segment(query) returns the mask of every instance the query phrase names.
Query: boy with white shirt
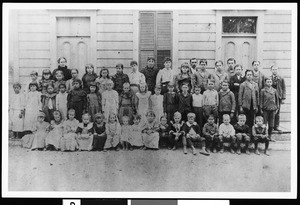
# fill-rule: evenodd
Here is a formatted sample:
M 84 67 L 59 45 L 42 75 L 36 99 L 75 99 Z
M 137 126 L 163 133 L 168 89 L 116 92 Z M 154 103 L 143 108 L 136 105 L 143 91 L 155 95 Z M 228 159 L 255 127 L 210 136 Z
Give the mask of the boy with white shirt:
M 131 90 L 135 93 L 136 93 L 140 90 L 138 90 L 138 85 L 146 82 L 144 74 L 140 73 L 138 69 L 138 65 L 137 61 L 131 61 L 130 64 L 132 71 L 128 74 L 130 85 Z
M 168 92 L 168 86 L 170 83 L 173 84 L 173 79 L 175 75 L 175 72 L 171 69 L 172 62 L 171 58 L 167 57 L 164 60 L 164 68 L 160 70 L 159 71 L 156 78 L 156 85 L 162 86 L 161 87 L 161 94 L 163 95 Z

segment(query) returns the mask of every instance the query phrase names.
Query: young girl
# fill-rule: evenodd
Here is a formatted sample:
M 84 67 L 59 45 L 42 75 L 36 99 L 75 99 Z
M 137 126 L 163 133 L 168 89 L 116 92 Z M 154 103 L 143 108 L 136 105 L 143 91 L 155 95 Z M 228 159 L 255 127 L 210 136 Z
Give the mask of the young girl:
M 46 149 L 51 151 L 56 150 L 56 151 L 59 150 L 60 146 L 60 142 L 63 135 L 63 123 L 61 113 L 57 110 L 53 112 L 54 120 L 51 121 L 50 126 L 50 131 L 47 136 L 45 140 L 46 142 Z
M 136 95 L 130 90 L 130 84 L 127 82 L 126 81 L 123 85 L 123 92 L 120 94 L 119 99 L 119 119 L 121 124 L 123 124 L 122 119 L 123 116 L 125 115 L 129 117 L 129 124 L 132 124 L 132 118 L 134 113 L 136 113 L 137 99 Z
M 181 88 L 183 84 L 188 84 L 189 88 L 189 92 L 194 90 L 194 83 L 192 83 L 192 74 L 189 73 L 189 64 L 186 62 L 181 65 L 180 73 L 174 77 L 174 82 L 176 91 L 180 93 L 182 92 Z
M 121 142 L 123 149 L 124 150 L 128 150 L 130 147 L 129 139 L 131 134 L 131 126 L 129 124 L 129 117 L 127 116 L 123 116 L 122 119 L 123 124 L 121 128 Z
M 63 72 L 61 71 L 57 71 L 56 74 L 56 80 L 54 84 L 54 89 L 56 93 L 59 93 L 59 85 L 61 84 L 65 84 L 66 82 L 64 80 Z
M 10 128 L 12 131 L 14 135 L 14 138 L 20 138 L 24 130 L 24 94 L 20 92 L 21 88 L 21 84 L 17 82 L 13 84 L 14 93 L 9 97 L 9 107 L 10 119 L 9 117 L 10 124 Z
M 160 118 L 164 115 L 163 108 L 163 95 L 159 94 L 161 93 L 161 89 L 159 85 L 157 85 L 154 90 L 155 92 L 155 94 L 151 95 L 150 98 L 149 105 L 149 109 L 153 110 L 154 111 L 156 115 L 156 119 L 154 119 L 158 122 L 160 122 Z
M 52 75 L 50 70 L 48 69 L 44 69 L 42 72 L 42 78 L 39 82 L 38 87 L 40 92 L 41 90 L 42 94 L 44 94 L 48 91 L 47 90 L 46 88 L 48 84 L 54 84 L 54 80 L 52 79 Z
M 65 120 L 67 117 L 67 97 L 68 95 L 66 91 L 66 85 L 64 84 L 60 84 L 58 88 L 59 88 L 59 92 L 56 96 L 56 109 L 60 111 L 62 115 L 63 120 Z
M 66 89 L 68 93 L 72 90 L 73 90 L 74 86 L 73 85 L 73 81 L 76 79 L 78 79 L 78 69 L 73 68 L 72 70 L 71 68 L 71 72 L 72 78 L 66 81 Z
M 86 73 L 84 74 L 82 78 L 83 86 L 83 90 L 86 92 L 90 91 L 89 90 L 89 84 L 90 82 L 94 82 L 96 80 L 97 76 L 98 75 L 94 72 L 94 68 L 93 64 L 87 64 L 85 67 L 85 69 Z
M 31 80 L 28 84 L 26 84 L 24 91 L 26 93 L 28 93 L 30 91 L 29 84 L 32 83 L 38 83 L 37 78 L 38 80 L 38 73 L 36 71 L 32 71 L 30 74 Z M 39 89 L 40 88 L 36 89 L 39 90 Z
M 133 146 L 136 147 L 140 147 L 141 150 L 143 147 L 142 133 L 141 124 L 140 126 L 141 116 L 139 115 L 134 115 L 133 118 L 133 123 L 134 123 L 131 127 L 131 132 L 129 140 L 129 142 L 131 145 L 130 151 L 131 150 L 133 150 Z
M 86 113 L 82 115 L 82 123 L 79 124 L 77 130 L 76 130 L 78 146 L 79 151 L 87 150 L 88 151 L 92 150 L 93 138 L 93 123 L 90 122 L 90 115 L 87 113 Z
M 34 134 L 29 134 L 25 135 L 22 139 L 22 147 L 27 148 L 31 148 L 31 150 L 37 150 L 35 149 L 42 150 L 45 148 L 45 140 L 47 136 L 49 129 L 50 124 L 49 123 L 44 121 L 45 117 L 45 115 L 43 112 L 39 112 L 37 119 L 37 120 L 32 126 L 32 133 Z
M 100 71 L 99 76 L 95 81 L 96 84 L 98 88 L 99 92 L 99 93 L 103 93 L 106 89 L 106 83 L 110 78 L 109 74 L 109 70 L 106 68 L 102 68 Z
M 78 150 L 78 145 L 76 139 L 77 136 L 76 131 L 79 125 L 79 121 L 75 119 L 75 111 L 74 109 L 70 109 L 68 112 L 68 118 L 63 124 L 63 136 L 61 139 L 60 143 L 60 147 L 61 151 L 75 151 L 77 148 Z
M 99 113 L 96 113 L 95 116 L 95 121 L 93 125 L 93 150 L 97 150 L 101 151 L 104 149 L 104 145 L 107 137 L 106 136 L 106 129 L 105 131 L 106 123 L 104 122 L 104 118 L 103 114 Z
M 84 113 L 86 109 L 87 95 L 85 91 L 81 88 L 81 83 L 82 83 L 80 79 L 75 79 L 73 82 L 74 89 L 68 94 L 67 99 L 67 105 L 68 109 L 75 109 L 75 118 L 81 122 L 82 120 L 81 118 Z
M 159 138 L 159 134 L 158 132 L 159 128 L 159 124 L 156 120 L 155 122 L 155 116 L 156 118 L 154 111 L 151 110 L 147 112 L 146 115 L 147 120 L 143 122 L 141 126 L 142 132 L 142 136 L 144 147 L 145 145 L 144 149 L 148 149 L 148 148 L 157 150 L 158 148 Z
M 265 148 L 264 152 L 266 155 L 270 155 L 269 154 L 268 150 L 269 144 L 270 139 L 268 138 L 267 129 L 266 125 L 264 124 L 263 123 L 263 117 L 259 116 L 257 116 L 256 119 L 256 124 L 252 127 L 252 131 L 253 139 L 255 147 L 255 154 L 260 155 L 259 151 L 258 150 L 258 143 L 265 143 Z
M 30 132 L 33 123 L 36 122 L 37 117 L 39 112 L 42 108 L 41 97 L 41 93 L 37 91 L 38 85 L 37 83 L 31 83 L 29 84 L 30 90 L 26 95 L 24 105 L 25 105 L 24 114 L 25 112 L 24 123 L 24 131 L 28 131 Z
M 92 121 L 95 121 L 95 114 L 99 112 L 101 112 L 101 95 L 102 94 L 98 93 L 98 87 L 97 87 L 95 82 L 91 82 L 89 86 L 89 94 L 87 94 L 87 105 L 88 113 L 90 114 Z
M 173 117 L 174 121 L 170 121 L 170 125 L 171 124 L 169 133 L 170 135 L 171 145 L 173 146 L 172 150 L 175 151 L 178 145 L 178 142 L 183 140 L 184 132 L 182 129 L 184 123 L 185 122 L 181 121 L 182 116 L 180 112 L 175 112 Z
M 110 112 L 117 114 L 118 112 L 119 101 L 119 97 L 117 91 L 113 90 L 112 91 L 113 86 L 113 82 L 112 80 L 108 80 L 106 84 L 107 90 L 103 92 L 102 97 L 102 107 L 106 121 L 108 118 L 108 116 Z
M 139 92 L 136 93 L 137 99 L 138 97 L 137 108 L 137 112 L 140 116 L 141 114 L 141 122 L 146 121 L 146 114 L 149 108 L 149 103 L 151 92 L 147 90 L 147 85 L 144 83 L 140 84 L 139 85 Z
M 116 114 L 111 112 L 108 117 L 108 122 L 106 125 L 106 129 L 105 127 L 107 138 L 104 146 L 104 150 L 106 153 L 107 149 L 113 148 L 117 151 L 119 151 L 119 147 L 121 131 L 121 127 L 117 119 L 117 118 Z
M 168 92 L 164 94 L 163 105 L 164 115 L 167 116 L 167 122 L 170 123 L 170 122 L 173 118 L 173 116 L 176 110 L 177 110 L 178 102 L 178 94 L 173 91 L 174 90 L 174 86 L 173 84 L 169 84 L 168 87 Z
M 56 110 L 56 93 L 54 91 L 54 86 L 52 84 L 48 84 L 46 88 L 47 88 L 47 93 L 42 95 L 41 97 L 42 107 L 43 112 L 46 114 L 46 118 L 45 121 L 50 123 L 54 118 L 53 115 L 53 111 Z

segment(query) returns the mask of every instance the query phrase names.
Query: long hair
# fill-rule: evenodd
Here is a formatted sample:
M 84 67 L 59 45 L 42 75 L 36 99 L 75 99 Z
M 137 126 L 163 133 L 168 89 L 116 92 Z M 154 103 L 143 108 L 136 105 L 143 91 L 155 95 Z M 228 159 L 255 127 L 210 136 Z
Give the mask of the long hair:
M 102 76 L 102 72 L 106 70 L 107 72 L 107 78 L 110 79 L 109 72 L 108 68 L 105 67 L 101 68 L 101 69 L 99 73 L 99 78 L 100 78 L 104 77 Z

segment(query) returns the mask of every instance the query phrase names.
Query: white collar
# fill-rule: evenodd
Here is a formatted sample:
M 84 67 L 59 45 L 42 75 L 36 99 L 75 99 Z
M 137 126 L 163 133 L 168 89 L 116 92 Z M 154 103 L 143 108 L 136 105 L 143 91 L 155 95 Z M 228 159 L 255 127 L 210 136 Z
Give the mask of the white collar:
M 192 124 L 190 124 L 187 120 L 186 124 L 190 127 L 193 125 L 197 125 L 197 123 L 195 122 Z

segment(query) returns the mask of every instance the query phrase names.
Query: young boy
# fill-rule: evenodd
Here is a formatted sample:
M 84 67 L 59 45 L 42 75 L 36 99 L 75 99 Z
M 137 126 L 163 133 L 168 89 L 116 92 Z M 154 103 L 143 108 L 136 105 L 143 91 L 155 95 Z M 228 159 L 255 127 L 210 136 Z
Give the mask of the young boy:
M 192 99 L 193 105 L 193 110 L 196 116 L 196 121 L 200 127 L 201 129 L 203 126 L 203 97 L 201 93 L 201 88 L 197 86 L 194 88 L 194 92 L 196 93 L 192 94 L 193 101 Z
M 230 117 L 228 114 L 224 114 L 226 115 L 223 115 L 223 122 L 219 127 L 219 139 L 218 146 L 220 149 L 220 153 L 223 153 L 224 151 L 224 145 L 223 147 L 224 142 L 227 143 L 229 143 L 230 150 L 233 155 L 235 153 L 233 149 L 235 145 L 236 142 L 235 131 L 234 127 L 230 124 Z
M 170 126 L 167 123 L 167 118 L 165 116 L 161 116 L 163 117 L 160 117 L 159 130 L 158 129 L 159 135 L 159 147 L 163 146 L 162 145 L 166 146 L 170 151 L 171 147 L 171 142 L 170 138 L 169 133 Z
M 281 131 L 279 128 L 280 116 L 280 112 L 281 104 L 284 104 L 284 100 L 286 99 L 286 87 L 284 78 L 278 74 L 278 68 L 276 65 L 272 65 L 271 67 L 272 77 L 271 75 L 272 83 L 272 87 L 276 89 L 278 93 L 279 101 L 279 107 L 277 112 L 275 116 L 275 119 L 274 130 L 278 132 L 282 132 Z
M 154 94 L 154 91 L 156 83 L 156 78 L 159 71 L 160 70 L 155 67 L 155 58 L 153 57 L 148 57 L 147 60 L 147 64 L 145 68 L 141 70 L 141 73 L 143 73 L 146 79 L 147 87 L 148 85 L 148 90 L 151 91 L 152 94 Z
M 236 75 L 235 74 L 235 70 L 234 69 L 236 62 L 237 61 L 233 58 L 229 58 L 227 61 L 227 67 L 228 65 L 227 71 L 226 69 L 229 79 L 227 80 L 230 80 L 232 76 Z
M 187 120 L 187 114 L 191 112 L 192 112 L 192 107 L 193 99 L 191 94 L 189 93 L 188 92 L 189 89 L 188 84 L 183 84 L 182 87 L 182 93 L 179 94 L 178 99 L 178 110 L 182 115 L 182 120 L 185 121 Z
M 269 155 L 268 148 L 270 139 L 268 137 L 267 132 L 267 128 L 265 124 L 263 124 L 263 117 L 259 116 L 257 116 L 256 119 L 256 123 L 252 128 L 252 133 L 253 139 L 255 146 L 255 154 L 260 155 L 259 151 L 258 150 L 258 143 L 265 143 L 265 148 L 264 153 L 267 155 Z
M 168 92 L 164 94 L 163 103 L 163 111 L 165 115 L 166 117 L 167 115 L 167 122 L 170 123 L 170 122 L 173 118 L 173 116 L 176 110 L 177 110 L 178 102 L 178 94 L 174 92 L 174 86 L 173 84 L 169 84 L 168 87 Z
M 253 81 L 253 71 L 248 69 L 245 73 L 246 77 L 246 81 L 241 84 L 240 86 L 238 100 L 238 104 L 240 108 L 240 113 L 242 113 L 246 115 L 246 120 L 247 118 L 246 124 L 250 127 L 252 127 L 254 123 L 254 117 L 258 110 L 259 97 L 259 93 L 258 84 Z
M 196 67 L 197 72 L 195 73 L 194 74 L 194 78 L 195 80 L 191 83 L 194 83 L 199 86 L 200 86 L 201 90 L 201 95 L 207 88 L 207 81 L 209 76 L 209 72 L 206 69 L 207 64 L 207 60 L 205 59 L 201 59 L 199 62 L 200 67 Z
M 129 82 L 129 78 L 128 75 L 123 73 L 123 63 L 122 65 L 121 63 L 116 65 L 116 73 L 113 77 L 112 75 L 112 80 L 114 83 L 114 90 L 115 90 L 120 94 L 123 90 L 123 86 L 125 82 Z
M 219 124 L 223 123 L 221 121 L 223 115 L 226 114 L 230 115 L 230 118 L 233 119 L 234 117 L 234 115 L 236 104 L 235 98 L 233 92 L 230 91 L 228 81 L 223 81 L 222 84 L 222 88 L 219 92 Z
M 140 71 L 139 73 L 138 65 L 137 61 L 132 61 L 131 60 L 130 65 L 132 69 L 132 71 L 128 74 L 130 75 L 128 75 L 131 88 L 131 90 L 135 93 L 139 92 L 138 85 L 146 82 L 144 74 L 143 75 Z
M 168 88 L 167 90 L 168 84 L 174 84 L 173 79 L 175 75 L 175 72 L 171 69 L 172 62 L 171 58 L 167 57 L 164 60 L 164 68 L 160 70 L 159 71 L 156 78 L 156 85 L 160 85 L 162 89 L 162 90 L 161 94 L 163 95 L 168 92 Z
M 268 134 L 271 141 L 275 142 L 276 141 L 271 138 L 272 131 L 274 126 L 275 116 L 279 109 L 279 98 L 277 90 L 272 87 L 272 79 L 270 78 L 265 78 L 265 88 L 262 89 L 260 93 L 260 104 L 261 112 L 263 115 L 264 120 L 264 124 L 268 124 Z
M 245 124 L 246 120 L 246 116 L 244 114 L 240 114 L 238 117 L 238 121 L 236 125 L 234 127 L 236 135 L 237 149 L 237 154 L 240 155 L 241 153 L 241 149 L 240 145 L 241 143 L 245 143 L 245 146 L 246 154 L 250 155 L 249 149 L 250 137 L 250 133 L 251 131 L 248 125 Z
M 193 113 L 188 113 L 187 117 L 188 119 L 188 121 L 184 124 L 183 129 L 184 133 L 185 133 L 183 137 L 184 138 L 183 142 L 186 141 L 186 143 L 190 146 L 191 146 L 193 154 L 196 155 L 196 150 L 193 143 L 195 141 L 200 141 L 201 145 L 201 148 L 200 153 L 207 156 L 210 155 L 207 151 L 206 153 L 205 142 L 205 138 L 200 136 L 200 129 L 199 125 L 195 122 L 196 115 Z M 183 148 L 184 154 L 187 154 L 186 145 L 187 144 L 183 144 Z
M 212 114 L 214 115 L 215 123 L 217 123 L 218 111 L 219 96 L 217 91 L 214 89 L 215 85 L 213 79 L 209 80 L 208 81 L 208 88 L 203 94 L 203 103 L 204 117 L 206 122 L 207 120 L 209 115 Z
M 216 146 L 218 142 L 218 128 L 217 124 L 214 123 L 214 115 L 210 114 L 208 118 L 207 122 L 203 127 L 203 131 L 202 131 L 204 138 L 205 136 L 206 142 L 206 150 L 208 153 L 213 149 L 214 154 L 215 153 L 217 152 L 216 147 Z
M 159 124 L 156 120 L 155 122 L 155 117 L 156 117 L 154 112 L 150 110 L 150 111 L 147 112 L 146 116 L 147 120 L 143 122 L 141 126 L 142 132 L 142 137 L 144 145 L 145 146 L 144 149 L 148 149 L 148 148 L 156 150 L 158 150 L 159 138 L 159 134 L 158 132 L 159 128 Z
M 183 144 L 185 143 L 186 145 L 186 141 L 184 142 L 183 141 L 184 130 L 183 132 L 182 129 L 184 122 L 180 120 L 182 116 L 180 112 L 175 112 L 174 115 L 174 122 L 172 121 L 170 121 L 170 129 L 169 133 L 171 145 L 173 146 L 172 151 L 176 150 L 178 142 L 179 141 L 181 140 L 183 143 Z
M 259 92 L 262 88 L 264 88 L 265 79 L 264 79 L 265 77 L 259 69 L 260 65 L 260 61 L 254 61 L 252 62 L 253 74 L 253 81 L 257 83 L 259 88 Z

